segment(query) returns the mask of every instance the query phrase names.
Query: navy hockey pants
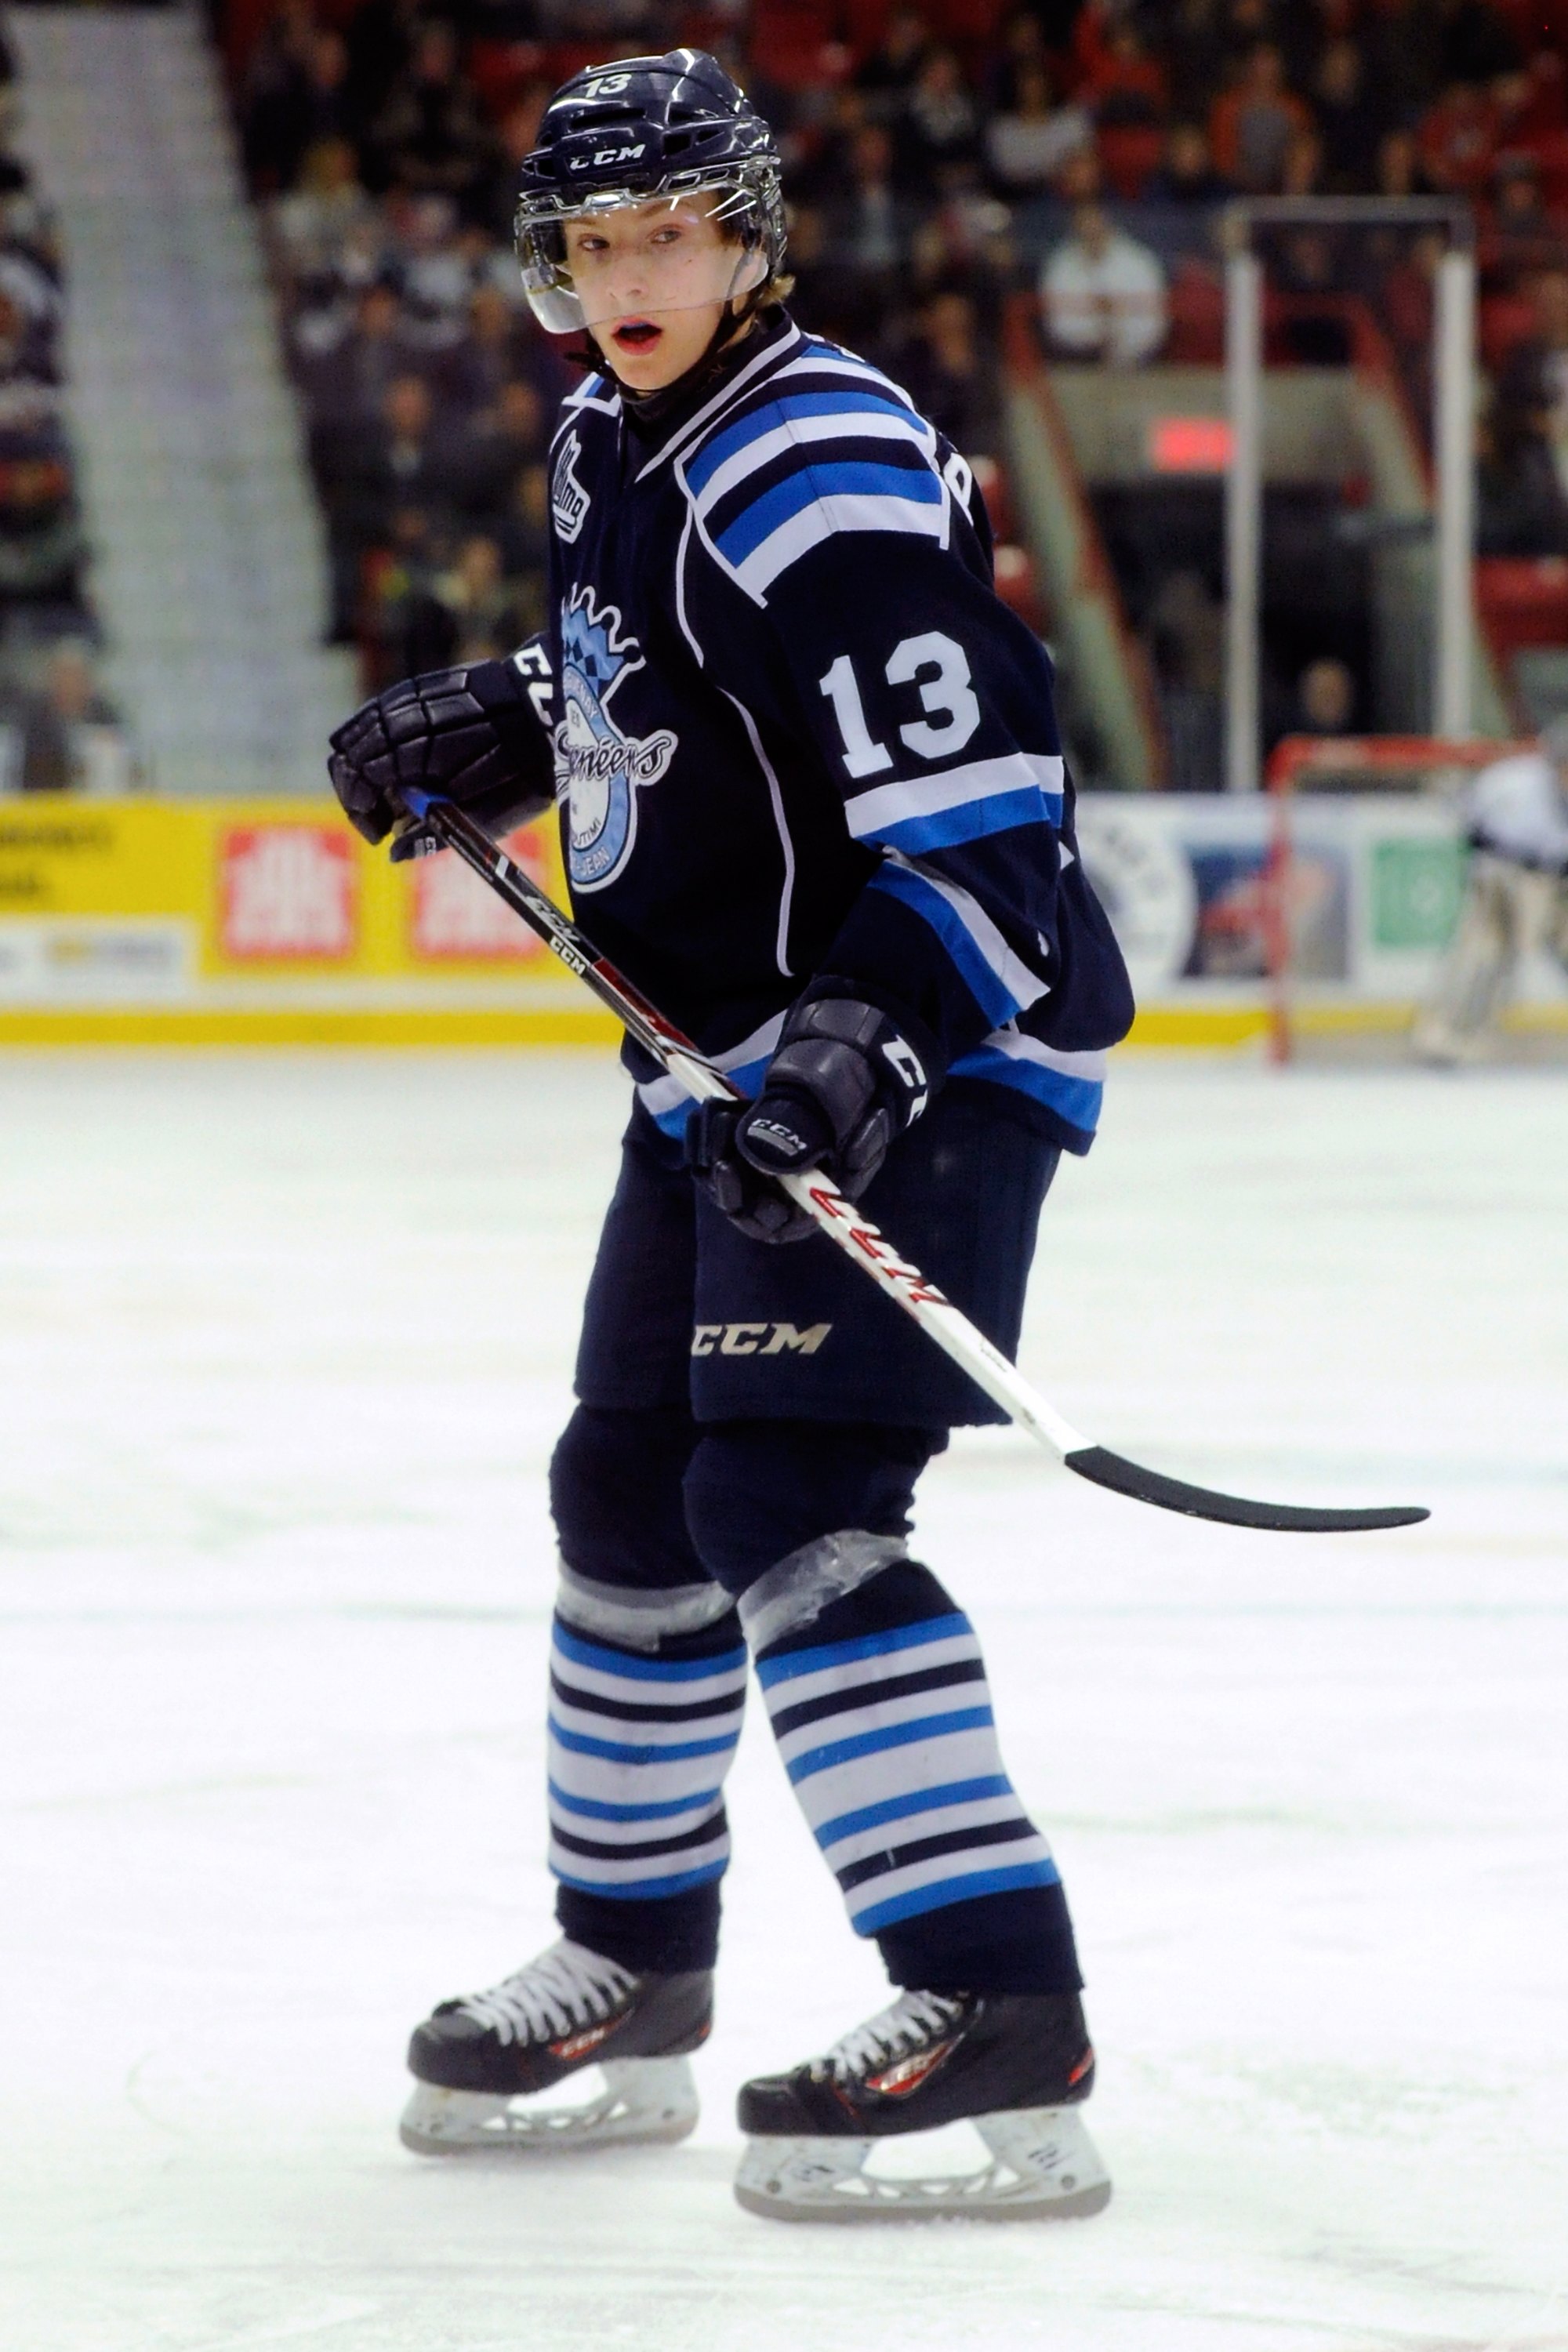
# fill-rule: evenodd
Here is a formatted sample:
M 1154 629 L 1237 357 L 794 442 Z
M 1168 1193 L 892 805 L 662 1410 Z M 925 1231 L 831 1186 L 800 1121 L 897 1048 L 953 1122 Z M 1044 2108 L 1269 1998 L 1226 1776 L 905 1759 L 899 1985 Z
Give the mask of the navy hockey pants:
M 722 1783 L 739 1733 L 750 1654 L 787 1772 L 858 1933 L 876 1937 L 894 1982 L 933 1989 L 1058 1992 L 1081 1982 L 1056 1864 L 1005 1773 L 974 1630 L 931 1571 L 907 1555 L 914 1483 L 952 1423 L 1001 1416 L 826 1239 L 774 1249 L 741 1236 L 692 1186 L 676 1144 L 635 1113 L 589 1293 L 576 1386 L 582 1400 L 551 1465 L 563 1573 L 553 1638 L 550 1731 L 551 1858 L 563 1931 L 635 1969 L 711 1966 L 728 1843 Z M 1055 1170 L 1057 1151 L 992 1105 L 991 1089 L 954 1087 L 898 1148 L 866 1200 L 868 1212 L 1010 1354 L 1016 1347 L 1039 1208 Z

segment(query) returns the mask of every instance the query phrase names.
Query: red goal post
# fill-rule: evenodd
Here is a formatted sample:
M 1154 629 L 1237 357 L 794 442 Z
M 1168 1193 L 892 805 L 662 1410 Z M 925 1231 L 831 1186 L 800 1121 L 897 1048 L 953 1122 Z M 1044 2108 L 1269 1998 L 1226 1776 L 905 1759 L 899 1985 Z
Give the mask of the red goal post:
M 1272 819 L 1263 895 L 1264 947 L 1268 978 L 1270 1057 L 1280 1063 L 1293 1058 L 1300 1026 L 1298 936 L 1301 900 L 1295 852 L 1294 806 L 1299 792 L 1363 797 L 1396 793 L 1451 799 L 1473 773 L 1531 746 L 1517 741 L 1436 736 L 1386 735 L 1337 738 L 1295 735 L 1281 739 L 1268 759 L 1264 782 L 1271 798 Z M 1376 1024 L 1359 1022 L 1343 1009 L 1312 1026 L 1344 1032 Z

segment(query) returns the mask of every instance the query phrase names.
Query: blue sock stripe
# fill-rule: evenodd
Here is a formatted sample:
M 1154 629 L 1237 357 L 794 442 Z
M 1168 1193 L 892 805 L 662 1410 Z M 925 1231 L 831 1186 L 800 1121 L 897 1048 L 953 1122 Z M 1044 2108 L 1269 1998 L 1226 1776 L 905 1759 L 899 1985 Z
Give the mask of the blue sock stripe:
M 634 1804 L 614 1803 L 587 1799 L 565 1791 L 552 1778 L 546 1782 L 550 1802 L 568 1813 L 588 1819 L 622 1823 L 669 1820 L 689 1812 L 697 1812 L 719 1801 L 722 1792 L 717 1786 L 685 1798 Z
M 970 1622 L 961 1611 L 817 1648 L 761 1657 L 756 1667 L 758 1681 L 765 1691 L 777 1684 L 839 1665 L 896 1654 L 909 1649 L 973 1633 Z
M 722 1738 L 654 1746 L 638 1746 L 595 1739 L 564 1728 L 552 1713 L 548 1718 L 549 1734 L 568 1752 L 600 1758 L 625 1765 L 657 1765 L 716 1755 L 731 1755 L 738 1742 L 739 1729 Z
M 552 1874 L 562 1885 L 610 1900 L 643 1901 L 665 1899 L 697 1886 L 709 1885 L 721 1876 L 726 1867 L 727 1857 L 692 1871 L 628 1882 L 609 1883 L 581 1877 L 552 1865 Z
M 994 1774 L 918 1790 L 841 1814 L 821 1824 L 814 1833 L 824 1851 L 838 1841 L 885 1823 L 957 1804 L 1015 1795 L 1006 1774 Z
M 949 1734 L 994 1726 L 993 1711 L 988 1706 L 923 1717 L 836 1741 L 805 1752 L 789 1764 L 786 1770 L 793 1785 L 821 1772 L 878 1751 L 935 1739 Z
M 1043 1860 L 1007 1867 L 966 1874 L 911 1890 L 861 1910 L 851 1910 L 851 1923 L 857 1934 L 872 1937 L 883 1927 L 930 1911 L 985 1895 L 1027 1886 L 1046 1886 L 1059 1884 L 1059 1874 L 1054 1863 Z
M 600 1646 L 570 1631 L 557 1616 L 553 1625 L 553 1643 L 563 1657 L 575 1664 L 611 1675 L 637 1680 L 672 1683 L 698 1681 L 744 1668 L 748 1658 L 745 1646 L 733 1644 L 710 1656 L 668 1661 Z

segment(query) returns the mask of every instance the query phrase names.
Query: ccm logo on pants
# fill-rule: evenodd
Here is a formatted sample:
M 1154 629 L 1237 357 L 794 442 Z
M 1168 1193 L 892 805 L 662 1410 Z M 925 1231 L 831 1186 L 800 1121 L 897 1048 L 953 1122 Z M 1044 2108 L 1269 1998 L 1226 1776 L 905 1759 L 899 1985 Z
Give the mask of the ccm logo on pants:
M 834 1328 L 825 1321 L 802 1329 L 788 1322 L 734 1322 L 721 1326 L 695 1326 L 690 1353 L 695 1357 L 707 1357 L 717 1351 L 727 1356 L 776 1356 L 786 1350 L 814 1356 Z

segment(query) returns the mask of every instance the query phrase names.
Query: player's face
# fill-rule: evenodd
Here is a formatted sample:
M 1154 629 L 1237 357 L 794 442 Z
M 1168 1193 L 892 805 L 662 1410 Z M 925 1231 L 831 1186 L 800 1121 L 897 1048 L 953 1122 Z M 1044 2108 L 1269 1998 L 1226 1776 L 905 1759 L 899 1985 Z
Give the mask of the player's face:
M 712 198 L 700 194 L 672 204 L 668 199 L 568 220 L 564 229 L 568 268 L 591 336 L 616 377 L 636 391 L 658 391 L 677 380 L 703 355 L 744 270 L 742 248 L 725 240 L 711 215 Z

